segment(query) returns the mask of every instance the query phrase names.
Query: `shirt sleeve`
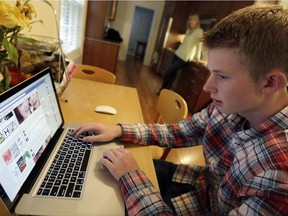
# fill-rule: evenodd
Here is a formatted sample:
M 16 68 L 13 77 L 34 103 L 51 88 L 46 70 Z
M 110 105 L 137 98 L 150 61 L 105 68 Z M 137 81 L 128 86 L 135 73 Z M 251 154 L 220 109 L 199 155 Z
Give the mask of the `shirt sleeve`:
M 165 204 L 161 197 L 160 193 L 154 188 L 152 184 L 144 173 L 143 171 L 136 170 L 127 173 L 120 178 L 119 183 L 122 194 L 125 202 L 126 208 L 128 215 L 132 216 L 143 215 L 165 215 L 169 216 L 173 214 L 172 210 Z
M 175 124 L 120 124 L 122 128 L 123 134 L 119 139 L 119 141 L 127 143 L 132 143 L 142 145 L 156 145 L 166 147 L 180 147 L 193 146 L 197 145 L 201 143 L 204 135 L 205 129 L 206 124 L 204 119 L 206 118 L 203 112 L 192 115 L 194 116 L 189 116 L 184 120 L 179 123 Z

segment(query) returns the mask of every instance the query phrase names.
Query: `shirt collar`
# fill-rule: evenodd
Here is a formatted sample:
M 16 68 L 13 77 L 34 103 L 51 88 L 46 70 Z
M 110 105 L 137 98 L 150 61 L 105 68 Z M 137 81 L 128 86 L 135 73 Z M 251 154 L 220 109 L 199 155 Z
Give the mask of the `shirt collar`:
M 231 114 L 227 116 L 228 123 L 230 127 L 234 132 L 238 133 L 238 137 L 243 140 L 246 140 L 251 138 L 260 137 L 268 133 L 271 133 L 277 131 L 281 131 L 287 129 L 288 129 L 288 106 L 267 120 L 263 122 L 255 127 L 245 130 L 240 129 L 246 120 L 246 119 L 238 114 Z
M 238 132 L 238 135 L 240 139 L 245 140 L 253 139 L 257 137 L 261 137 L 267 135 L 265 134 L 274 133 L 278 131 L 282 131 L 288 129 L 288 106 L 267 120 L 252 128 L 246 130 L 242 130 Z M 240 118 L 242 117 L 238 115 Z

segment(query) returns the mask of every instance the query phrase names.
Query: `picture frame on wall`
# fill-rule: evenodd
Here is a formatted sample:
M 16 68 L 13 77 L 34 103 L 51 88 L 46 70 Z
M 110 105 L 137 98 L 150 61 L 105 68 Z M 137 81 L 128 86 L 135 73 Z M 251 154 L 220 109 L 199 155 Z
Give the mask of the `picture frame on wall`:
M 118 1 L 116 0 L 112 0 L 114 1 L 109 1 L 108 14 L 108 20 L 115 20 L 116 16 L 117 6 Z

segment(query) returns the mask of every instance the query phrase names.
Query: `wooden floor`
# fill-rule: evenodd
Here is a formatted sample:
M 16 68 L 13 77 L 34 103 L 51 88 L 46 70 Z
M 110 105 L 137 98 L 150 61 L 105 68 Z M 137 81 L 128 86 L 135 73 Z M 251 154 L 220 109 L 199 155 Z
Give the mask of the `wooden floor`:
M 128 57 L 126 61 L 118 61 L 116 72 L 116 83 L 114 84 L 128 86 L 137 88 L 139 98 L 142 110 L 145 123 L 150 123 L 154 122 L 157 118 L 158 114 L 156 110 L 156 105 L 158 98 L 156 94 L 159 90 L 162 84 L 162 77 L 154 72 L 151 68 L 147 66 L 143 66 L 142 61 L 139 59 L 132 57 Z
M 162 84 L 162 77 L 154 72 L 151 67 L 143 66 L 142 61 L 136 58 L 132 57 L 128 57 L 125 62 L 120 60 L 117 65 L 116 74 L 116 85 L 122 85 L 137 88 L 138 93 L 143 115 L 145 123 L 152 123 L 156 121 L 158 114 L 156 110 L 156 106 L 158 98 L 156 94 L 159 90 Z M 202 146 L 197 146 L 195 147 L 184 148 L 178 149 L 172 149 L 169 154 L 166 160 L 179 164 L 179 163 L 186 164 L 195 164 L 203 166 L 205 163 L 203 155 L 203 150 Z

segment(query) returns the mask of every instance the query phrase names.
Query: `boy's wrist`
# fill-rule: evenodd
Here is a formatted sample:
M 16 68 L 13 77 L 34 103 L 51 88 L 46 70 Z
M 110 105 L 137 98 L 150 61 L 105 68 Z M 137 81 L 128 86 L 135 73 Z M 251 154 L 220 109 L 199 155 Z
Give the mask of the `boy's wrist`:
M 119 138 L 122 137 L 123 133 L 123 129 L 121 124 L 116 124 L 115 127 L 115 134 L 116 134 L 115 138 Z

